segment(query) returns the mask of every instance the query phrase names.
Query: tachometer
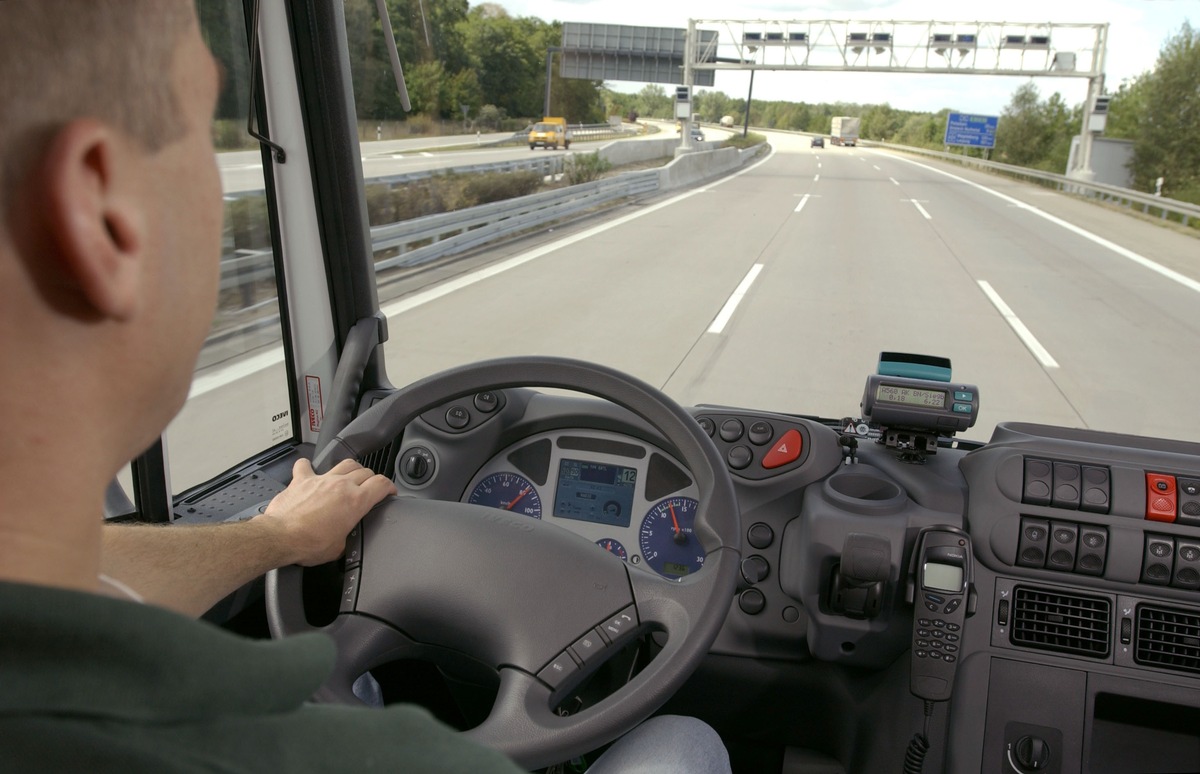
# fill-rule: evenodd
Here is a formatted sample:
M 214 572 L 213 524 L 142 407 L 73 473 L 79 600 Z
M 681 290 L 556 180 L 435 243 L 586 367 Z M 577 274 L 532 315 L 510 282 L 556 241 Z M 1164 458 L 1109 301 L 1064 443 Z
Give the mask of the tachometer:
M 694 534 L 695 517 L 698 507 L 698 500 L 686 497 L 673 497 L 664 500 L 653 506 L 643 518 L 639 534 L 640 549 L 647 564 L 662 576 L 677 580 L 700 569 L 704 562 L 705 552 Z
M 506 510 L 540 519 L 542 514 L 542 508 L 540 498 L 533 484 L 525 478 L 514 473 L 502 472 L 486 476 L 473 490 L 468 500 L 469 503 Z

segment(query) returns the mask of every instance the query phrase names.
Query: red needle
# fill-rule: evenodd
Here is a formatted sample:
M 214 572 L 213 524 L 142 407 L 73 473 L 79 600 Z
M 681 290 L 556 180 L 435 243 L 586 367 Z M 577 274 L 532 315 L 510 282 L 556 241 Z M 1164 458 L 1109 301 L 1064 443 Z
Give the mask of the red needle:
M 668 505 L 669 509 L 675 532 L 678 537 L 681 531 L 674 511 L 673 504 L 669 502 Z
M 506 510 L 512 510 L 523 497 L 527 495 L 531 491 L 531 487 L 527 486 L 513 499 L 507 507 Z

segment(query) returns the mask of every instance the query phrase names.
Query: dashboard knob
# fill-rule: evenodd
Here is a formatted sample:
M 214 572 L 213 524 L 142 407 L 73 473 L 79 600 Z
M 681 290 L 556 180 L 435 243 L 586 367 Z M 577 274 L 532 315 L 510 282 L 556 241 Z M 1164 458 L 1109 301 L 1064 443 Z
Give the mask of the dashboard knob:
M 400 475 L 404 482 L 412 486 L 420 485 L 430 480 L 435 470 L 435 459 L 431 451 L 421 446 L 416 446 L 404 451 L 399 466 Z
M 1034 772 L 1044 770 L 1049 763 L 1051 756 L 1049 745 L 1039 737 L 1027 735 L 1017 740 L 1014 746 L 1014 754 L 1018 764 L 1023 772 Z

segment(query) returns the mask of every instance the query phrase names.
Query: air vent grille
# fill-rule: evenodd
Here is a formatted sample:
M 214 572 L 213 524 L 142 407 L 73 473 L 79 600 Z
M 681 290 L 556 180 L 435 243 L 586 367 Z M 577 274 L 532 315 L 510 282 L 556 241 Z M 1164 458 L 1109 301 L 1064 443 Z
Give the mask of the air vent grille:
M 1099 658 L 1108 657 L 1110 649 L 1111 629 L 1110 601 L 1106 598 L 1067 594 L 1027 587 L 1017 587 L 1014 592 L 1013 619 L 1010 635 L 1013 644 L 1031 648 Z
M 360 456 L 357 460 L 360 464 L 376 473 L 392 478 L 394 474 L 394 468 L 397 449 L 397 444 L 393 442 L 375 451 Z
M 1138 608 L 1135 661 L 1141 664 L 1200 674 L 1200 614 L 1177 609 L 1159 608 L 1143 605 Z

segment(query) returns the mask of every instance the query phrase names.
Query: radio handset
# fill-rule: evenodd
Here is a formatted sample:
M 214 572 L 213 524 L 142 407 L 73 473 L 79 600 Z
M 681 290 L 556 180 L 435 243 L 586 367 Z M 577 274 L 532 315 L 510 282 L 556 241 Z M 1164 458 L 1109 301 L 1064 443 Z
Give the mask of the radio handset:
M 910 690 L 915 696 L 930 701 L 944 701 L 950 698 L 956 669 L 961 653 L 964 620 L 975 612 L 976 598 L 972 582 L 972 552 L 969 534 L 950 525 L 924 528 L 919 534 L 910 564 L 905 598 L 914 606 Z

